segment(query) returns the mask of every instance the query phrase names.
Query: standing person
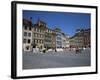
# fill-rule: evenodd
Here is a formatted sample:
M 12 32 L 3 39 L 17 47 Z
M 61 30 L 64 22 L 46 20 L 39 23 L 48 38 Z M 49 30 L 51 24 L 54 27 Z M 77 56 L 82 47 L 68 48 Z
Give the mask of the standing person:
M 79 50 L 77 46 L 75 52 L 76 50 L 76 54 L 79 53 Z

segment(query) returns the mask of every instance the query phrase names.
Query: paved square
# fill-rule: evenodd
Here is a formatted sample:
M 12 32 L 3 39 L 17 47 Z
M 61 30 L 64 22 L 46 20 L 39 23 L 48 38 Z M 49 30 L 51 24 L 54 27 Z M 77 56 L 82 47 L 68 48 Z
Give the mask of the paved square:
M 91 64 L 91 60 L 90 49 L 86 49 L 88 50 L 84 50 L 80 53 L 76 54 L 75 51 L 70 51 L 56 52 L 39 53 L 35 53 L 29 52 L 31 53 L 25 53 L 24 51 L 23 56 L 23 69 L 33 69 L 48 68 L 53 68 L 68 67 L 75 67 L 86 66 L 90 66 Z

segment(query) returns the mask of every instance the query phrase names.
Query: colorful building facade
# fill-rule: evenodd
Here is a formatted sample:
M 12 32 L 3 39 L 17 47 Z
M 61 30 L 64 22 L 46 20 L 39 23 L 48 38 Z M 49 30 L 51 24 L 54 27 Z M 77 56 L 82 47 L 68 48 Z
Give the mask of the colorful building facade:
M 77 29 L 75 35 L 71 37 L 70 37 L 61 31 L 62 30 L 58 28 L 52 29 L 50 29 L 44 21 L 40 20 L 38 20 L 36 24 L 32 24 L 31 18 L 30 20 L 23 19 L 23 51 L 32 51 L 32 48 L 36 48 L 36 47 L 40 49 L 46 48 L 46 50 L 51 49 L 55 49 L 60 48 L 64 49 L 71 48 L 87 48 L 89 47 L 90 49 L 91 45 L 91 32 L 90 28 L 86 29 Z

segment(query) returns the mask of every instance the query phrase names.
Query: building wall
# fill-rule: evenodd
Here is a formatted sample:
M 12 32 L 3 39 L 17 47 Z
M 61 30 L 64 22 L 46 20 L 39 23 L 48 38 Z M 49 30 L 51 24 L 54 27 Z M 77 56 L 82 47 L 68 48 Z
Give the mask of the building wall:
M 36 24 L 33 25 L 32 22 L 31 22 L 27 20 L 24 25 L 23 28 L 23 50 L 26 51 L 32 51 L 32 48 L 36 48 L 36 47 L 40 49 L 46 48 L 47 49 L 63 48 L 68 48 L 69 46 L 69 40 L 68 36 L 62 35 L 62 33 L 60 29 L 53 30 L 49 28 L 48 27 L 45 22 L 44 22 L 40 20 L 38 20 Z M 28 27 L 26 30 L 24 26 L 27 26 Z M 28 49 L 26 48 L 29 47 Z M 28 36 L 29 35 L 31 36 Z
M 48 49 L 52 48 L 52 30 L 48 28 L 45 29 L 45 33 L 44 44 L 45 48 Z
M 70 36 L 66 35 L 66 48 L 70 49 L 69 48 L 70 46 L 69 37 Z
M 62 36 L 62 48 L 66 48 L 66 37 L 63 33 Z
M 39 26 L 34 26 L 33 29 L 33 46 L 37 47 L 41 49 L 44 48 L 44 31 L 41 27 L 40 29 Z
M 90 29 L 86 29 L 85 31 L 84 29 L 84 46 L 87 47 L 91 47 L 91 36 Z
M 32 25 L 29 23 L 32 23 L 28 20 L 23 20 L 23 30 L 22 28 L 23 32 L 22 30 L 23 34 L 23 51 L 29 51 L 27 52 L 32 51 Z
M 51 36 L 52 44 L 51 45 L 54 50 L 56 47 L 56 33 L 53 29 L 52 31 L 52 38 Z
M 75 42 L 75 38 L 73 37 L 71 37 L 69 41 L 70 43 L 70 48 L 75 48 L 76 47 Z
M 90 43 L 91 45 L 90 41 L 91 37 L 90 39 L 90 29 L 78 29 L 73 37 L 70 38 L 70 47 L 74 47 L 77 48 L 75 47 L 81 48 L 83 48 L 86 47 L 84 48 L 89 47 L 91 46 Z
M 56 32 L 56 48 L 62 48 L 62 37 L 60 32 Z

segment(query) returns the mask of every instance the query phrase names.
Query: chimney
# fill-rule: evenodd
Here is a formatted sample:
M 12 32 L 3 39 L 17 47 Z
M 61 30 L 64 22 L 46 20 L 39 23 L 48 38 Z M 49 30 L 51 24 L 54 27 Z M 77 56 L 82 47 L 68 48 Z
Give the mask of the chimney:
M 38 22 L 37 23 L 39 27 L 40 25 L 40 18 L 38 18 Z
M 32 17 L 30 17 L 30 24 L 32 27 Z

